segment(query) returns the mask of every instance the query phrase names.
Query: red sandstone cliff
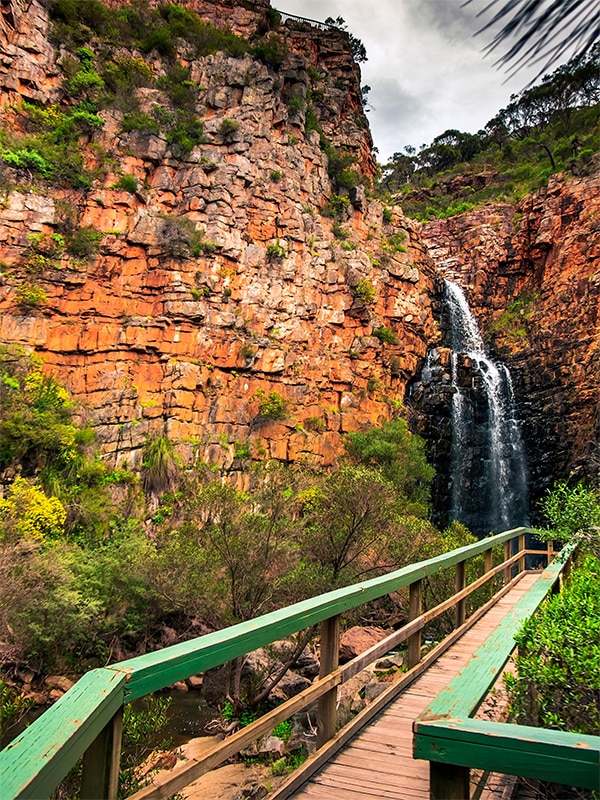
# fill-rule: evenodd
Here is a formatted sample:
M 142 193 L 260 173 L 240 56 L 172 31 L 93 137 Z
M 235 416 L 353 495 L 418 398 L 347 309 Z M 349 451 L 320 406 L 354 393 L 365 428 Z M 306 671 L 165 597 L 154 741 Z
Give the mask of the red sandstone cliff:
M 535 495 L 554 477 L 566 478 L 573 474 L 598 481 L 600 429 L 600 171 L 586 177 L 554 176 L 546 188 L 526 198 L 515 208 L 508 205 L 491 206 L 446 220 L 435 221 L 424 226 L 423 236 L 440 270 L 466 287 L 471 304 L 493 349 L 510 365 L 523 421 Z
M 321 93 L 316 109 L 324 134 L 353 153 L 363 175 L 370 178 L 374 169 L 370 136 L 360 104 L 359 75 L 343 32 L 280 26 L 290 51 L 278 72 L 248 56 L 211 55 L 190 63 L 192 82 L 200 88 L 196 110 L 203 115 L 206 141 L 184 158 L 177 157 L 163 135 L 121 130 L 122 112 L 100 111 L 105 126 L 79 141 L 89 164 L 102 147 L 110 153 L 112 169 L 87 190 L 55 189 L 5 168 L 0 220 L 2 283 L 0 287 L 0 342 L 22 344 L 38 353 L 89 411 L 102 450 L 111 462 L 136 464 L 147 433 L 164 433 L 178 442 L 181 455 L 231 468 L 242 443 L 255 456 L 328 465 L 336 460 L 343 432 L 390 417 L 436 333 L 430 302 L 435 280 L 434 268 L 419 235 L 419 226 L 395 211 L 393 225 L 382 221 L 382 206 L 358 193 L 334 234 L 332 221 L 320 212 L 333 192 L 317 131 L 306 132 L 304 111 L 290 108 L 289 97 L 304 98 L 318 67 Z M 22 122 L 10 105 L 25 99 L 61 102 L 62 92 L 61 54 L 46 41 L 47 11 L 37 0 L 29 4 L 13 1 L 3 5 L 0 26 L 0 123 L 15 130 Z M 98 252 L 82 259 L 62 253 L 56 262 L 31 276 L 31 233 L 45 241 L 59 230 L 66 212 L 79 227 L 93 226 L 103 233 Z M 217 23 L 224 17 L 236 31 L 248 35 L 264 18 L 265 4 L 195 1 L 189 5 Z M 277 392 L 287 401 L 289 417 L 275 422 L 260 417 L 257 391 Z M 46 294 L 46 301 L 24 307 L 18 291 L 33 281 Z M 141 107 L 168 103 L 158 90 L 139 89 Z M 113 188 L 120 173 L 137 177 L 139 189 L 135 194 Z M 354 288 L 360 281 L 369 281 L 376 292 L 373 304 L 361 301 Z M 372 333 L 382 326 L 394 330 L 400 344 L 383 344 Z M 389 248 L 388 236 L 405 231 L 405 246 Z M 224 136 L 223 119 L 234 120 L 236 128 Z M 159 73 L 161 62 L 154 52 L 148 62 Z

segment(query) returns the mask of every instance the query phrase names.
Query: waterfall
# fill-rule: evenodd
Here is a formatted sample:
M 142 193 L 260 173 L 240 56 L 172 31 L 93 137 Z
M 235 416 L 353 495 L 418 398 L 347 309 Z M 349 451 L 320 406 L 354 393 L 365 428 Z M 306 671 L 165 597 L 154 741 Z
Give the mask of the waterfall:
M 488 357 L 477 323 L 470 310 L 462 289 L 451 281 L 445 281 L 444 306 L 448 322 L 447 343 L 451 350 L 451 378 L 453 391 L 451 404 L 450 518 L 461 521 L 477 535 L 485 535 L 491 531 L 498 532 L 527 523 L 527 481 L 524 449 L 516 413 L 510 373 L 505 366 L 494 362 Z

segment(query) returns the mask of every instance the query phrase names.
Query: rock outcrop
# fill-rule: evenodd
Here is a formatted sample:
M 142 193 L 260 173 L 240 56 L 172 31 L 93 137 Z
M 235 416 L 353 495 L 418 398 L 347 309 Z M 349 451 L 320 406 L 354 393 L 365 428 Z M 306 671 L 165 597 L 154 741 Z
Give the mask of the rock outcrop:
M 424 226 L 422 234 L 437 265 L 447 277 L 457 280 L 466 288 L 472 310 L 479 321 L 492 351 L 510 366 L 527 449 L 533 499 L 539 497 L 555 478 L 586 478 L 598 481 L 600 428 L 600 336 L 599 315 L 600 293 L 600 172 L 584 177 L 552 176 L 547 187 L 524 199 L 516 208 L 507 204 L 491 206 L 449 219 L 434 221 Z
M 320 133 L 306 125 L 308 93 L 322 133 L 353 160 L 367 184 L 375 169 L 370 135 L 360 100 L 360 77 L 345 32 L 290 22 L 276 28 L 288 50 L 278 71 L 248 55 L 234 58 L 218 52 L 189 62 L 190 80 L 197 89 L 196 112 L 203 117 L 204 140 L 184 156 L 159 132 L 122 129 L 123 111 L 100 111 L 104 126 L 81 135 L 80 144 L 88 166 L 104 151 L 110 155 L 109 167 L 85 190 L 58 188 L 32 182 L 5 165 L 0 223 L 2 258 L 0 296 L 0 341 L 34 349 L 87 409 L 101 448 L 109 463 L 139 465 L 141 448 L 148 434 L 165 434 L 179 443 L 179 452 L 189 464 L 198 459 L 232 470 L 247 457 L 334 464 L 344 432 L 389 418 L 405 396 L 405 388 L 437 334 L 430 301 L 435 279 L 434 268 L 419 235 L 419 226 L 395 210 L 392 223 L 383 220 L 381 203 L 367 199 L 362 186 L 341 200 L 334 195 Z M 10 104 L 23 99 L 60 101 L 63 93 L 62 53 L 47 43 L 47 8 L 37 0 L 21 6 L 14 0 L 3 6 L 0 76 L 4 126 L 17 131 L 24 121 Z M 216 24 L 225 17 L 233 30 L 247 36 L 263 25 L 267 4 L 192 1 L 188 5 Z M 81 257 L 61 249 L 45 261 L 31 261 L 65 230 L 65 224 L 101 234 L 101 241 Z M 158 88 L 139 88 L 135 95 L 143 112 L 162 104 L 170 112 L 169 99 Z M 154 50 L 145 60 L 156 75 L 166 68 Z M 134 191 L 117 188 L 121 174 L 134 178 Z M 337 201 L 335 220 L 325 215 L 331 200 Z M 393 332 L 386 343 L 375 335 L 382 330 Z M 271 414 L 269 399 L 281 410 Z

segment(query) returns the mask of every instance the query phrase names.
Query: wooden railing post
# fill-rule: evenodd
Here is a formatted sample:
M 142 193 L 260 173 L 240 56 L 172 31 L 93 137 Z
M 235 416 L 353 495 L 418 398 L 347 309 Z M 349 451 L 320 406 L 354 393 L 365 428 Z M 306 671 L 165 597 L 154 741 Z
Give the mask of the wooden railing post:
M 456 564 L 456 577 L 455 586 L 456 592 L 462 591 L 466 585 L 466 561 L 462 561 Z M 465 622 L 466 599 L 463 599 L 457 602 L 455 610 L 455 627 L 457 628 Z
M 337 668 L 339 664 L 340 614 L 323 621 L 321 625 L 320 664 L 320 678 L 324 677 Z M 318 729 L 316 745 L 320 747 L 335 735 L 336 724 L 337 688 L 336 686 L 319 698 L 318 704 Z
M 511 556 L 512 542 L 514 540 L 510 540 L 504 543 L 504 560 L 505 562 L 509 560 Z M 504 571 L 504 584 L 506 585 L 510 582 L 511 578 L 511 567 L 507 566 Z
M 422 581 L 418 580 L 410 584 L 409 589 L 409 612 L 408 616 L 409 622 L 421 615 L 422 611 Z M 407 656 L 408 660 L 407 667 L 410 669 L 419 663 L 421 656 L 421 642 L 422 640 L 421 629 L 410 636 L 407 641 L 408 647 L 408 651 Z
M 470 771 L 468 767 L 464 767 L 438 762 L 430 761 L 430 800 L 469 800 L 470 794 Z
M 122 733 L 123 708 L 122 706 L 112 719 L 92 743 L 83 756 L 82 784 L 80 796 L 81 800 L 116 800 L 118 792 L 118 783 L 120 764 Z
M 518 538 L 518 546 L 519 552 L 525 550 L 525 543 L 526 539 L 525 534 L 520 534 Z M 525 556 L 523 555 L 518 561 L 518 572 L 520 573 L 525 570 Z

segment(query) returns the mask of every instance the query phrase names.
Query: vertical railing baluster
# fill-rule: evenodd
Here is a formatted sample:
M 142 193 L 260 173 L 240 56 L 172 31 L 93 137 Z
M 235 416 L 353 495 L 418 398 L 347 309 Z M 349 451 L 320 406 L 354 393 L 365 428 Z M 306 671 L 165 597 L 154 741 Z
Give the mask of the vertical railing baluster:
M 80 796 L 81 800 L 116 800 L 118 792 L 118 782 L 120 766 L 123 713 L 123 706 L 115 715 L 96 738 L 84 754 L 83 759 L 82 780 Z
M 520 534 L 518 538 L 518 546 L 519 552 L 525 551 L 525 544 L 526 538 L 525 534 Z M 525 556 L 523 555 L 518 561 L 518 572 L 520 573 L 525 570 Z
M 320 677 L 323 678 L 339 666 L 340 614 L 323 621 L 321 625 L 320 664 Z M 320 747 L 335 735 L 336 725 L 337 686 L 322 695 L 318 702 L 318 720 L 317 747 Z
M 461 560 L 456 566 L 456 570 L 455 589 L 457 593 L 466 587 L 466 562 Z M 466 599 L 464 599 L 458 601 L 455 608 L 455 627 L 457 628 L 464 623 L 465 619 L 466 603 Z
M 410 584 L 409 589 L 409 615 L 408 613 L 409 622 L 421 615 L 422 611 L 422 581 L 418 580 Z M 410 669 L 420 662 L 421 654 L 421 642 L 422 638 L 421 629 L 410 636 L 407 641 L 408 647 L 408 655 L 407 653 L 408 662 L 407 666 Z
M 470 768 L 440 762 L 430 761 L 430 800 L 469 800 L 470 796 Z
M 511 548 L 513 539 L 504 543 L 504 560 L 505 562 L 509 560 L 511 556 Z M 504 570 L 504 584 L 506 585 L 510 582 L 511 578 L 511 567 L 507 566 Z

